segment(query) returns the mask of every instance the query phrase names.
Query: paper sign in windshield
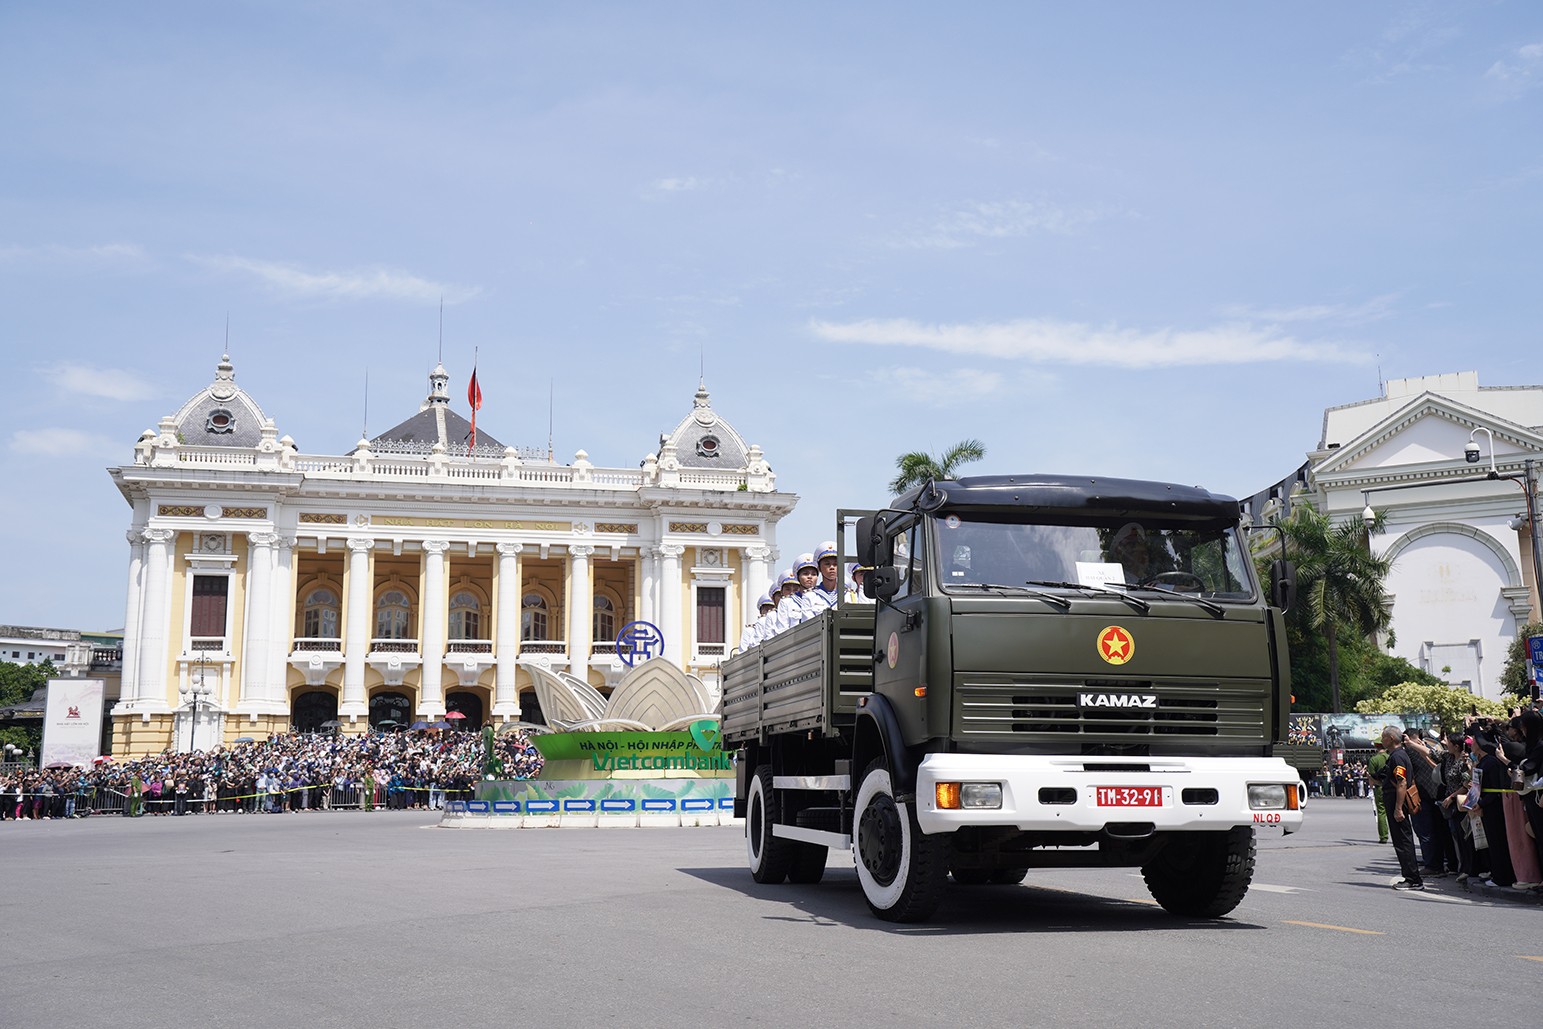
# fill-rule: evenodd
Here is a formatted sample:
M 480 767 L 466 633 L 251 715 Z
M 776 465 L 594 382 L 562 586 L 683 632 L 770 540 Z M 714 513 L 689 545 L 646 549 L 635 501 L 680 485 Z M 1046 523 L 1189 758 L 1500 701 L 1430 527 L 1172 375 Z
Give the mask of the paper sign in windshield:
M 1079 561 L 1075 563 L 1078 583 L 1087 586 L 1105 586 L 1109 584 L 1124 584 L 1125 576 L 1123 566 L 1118 563 L 1090 562 Z

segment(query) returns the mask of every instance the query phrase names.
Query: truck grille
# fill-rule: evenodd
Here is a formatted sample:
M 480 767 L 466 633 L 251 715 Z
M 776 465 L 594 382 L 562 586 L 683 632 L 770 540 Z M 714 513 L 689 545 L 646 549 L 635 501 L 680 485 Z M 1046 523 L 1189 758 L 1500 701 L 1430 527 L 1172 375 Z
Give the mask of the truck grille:
M 1015 736 L 1021 739 L 1024 734 L 1053 737 L 1239 738 L 1262 739 L 1266 729 L 1268 685 L 1246 680 L 1237 682 L 1127 681 L 1090 680 L 1082 683 L 1035 684 L 1021 683 L 962 683 L 955 689 L 956 724 L 962 737 Z M 1157 695 L 1155 708 L 1104 708 L 1079 706 L 1079 693 Z

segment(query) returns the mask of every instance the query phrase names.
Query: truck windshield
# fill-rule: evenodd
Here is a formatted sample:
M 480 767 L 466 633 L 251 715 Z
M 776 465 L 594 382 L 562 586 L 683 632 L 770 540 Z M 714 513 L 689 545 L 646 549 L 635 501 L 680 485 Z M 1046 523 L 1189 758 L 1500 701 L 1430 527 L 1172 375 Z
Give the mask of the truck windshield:
M 943 589 L 984 583 L 1083 586 L 1155 586 L 1167 591 L 1213 599 L 1247 601 L 1255 596 L 1249 558 L 1236 527 L 1165 523 L 1162 519 L 1090 518 L 1086 524 L 1027 524 L 990 515 L 954 511 L 933 516 L 938 580 Z

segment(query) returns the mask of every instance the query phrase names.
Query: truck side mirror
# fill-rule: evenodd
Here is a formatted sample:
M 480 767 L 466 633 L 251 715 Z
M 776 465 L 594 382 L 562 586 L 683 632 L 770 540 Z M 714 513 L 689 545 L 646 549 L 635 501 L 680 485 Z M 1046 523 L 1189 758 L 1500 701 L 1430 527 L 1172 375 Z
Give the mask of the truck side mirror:
M 1295 603 L 1297 587 L 1295 563 L 1282 559 L 1276 559 L 1271 565 L 1270 603 L 1283 612 L 1289 612 Z
M 900 577 L 897 568 L 892 565 L 881 565 L 865 575 L 863 584 L 864 594 L 871 599 L 889 600 L 898 592 L 900 585 Z
M 874 559 L 881 536 L 877 531 L 877 517 L 870 515 L 858 519 L 855 529 L 855 540 L 857 563 L 864 567 L 872 567 L 879 563 Z

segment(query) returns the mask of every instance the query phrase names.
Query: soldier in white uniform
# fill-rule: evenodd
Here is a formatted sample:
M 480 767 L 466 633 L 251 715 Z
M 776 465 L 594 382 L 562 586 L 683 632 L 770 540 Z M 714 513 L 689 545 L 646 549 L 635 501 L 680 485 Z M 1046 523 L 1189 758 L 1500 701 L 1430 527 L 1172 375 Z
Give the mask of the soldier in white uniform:
M 845 602 L 853 604 L 870 604 L 874 602 L 863 593 L 863 581 L 869 569 L 853 561 L 848 567 L 848 575 L 849 583 L 845 595 Z
M 764 593 L 757 600 L 758 618 L 748 624 L 742 634 L 739 649 L 742 653 L 760 642 L 762 628 L 768 613 L 775 609 L 775 601 L 770 594 Z
M 814 554 L 814 558 L 820 578 L 812 589 L 807 589 L 804 595 L 805 605 L 809 610 L 811 617 L 836 606 L 839 596 L 840 567 L 835 541 L 828 541 L 821 544 Z
M 776 625 L 774 632 L 781 632 L 803 621 L 808 615 L 803 594 L 818 580 L 818 567 L 811 552 L 799 556 L 793 570 L 794 576 L 791 582 L 784 578 L 784 594 L 773 617 Z

